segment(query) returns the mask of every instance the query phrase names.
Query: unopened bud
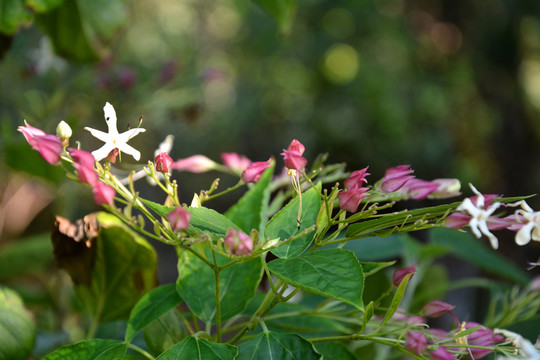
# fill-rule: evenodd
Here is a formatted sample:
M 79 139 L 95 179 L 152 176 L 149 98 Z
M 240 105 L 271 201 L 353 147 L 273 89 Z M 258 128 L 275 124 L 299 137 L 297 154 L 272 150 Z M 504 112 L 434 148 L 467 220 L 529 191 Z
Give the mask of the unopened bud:
M 59 139 L 64 143 L 64 142 L 68 142 L 70 138 L 72 135 L 72 130 L 70 126 L 64 121 L 61 121 L 57 126 L 56 130 L 56 134 Z
M 439 187 L 435 191 L 428 195 L 428 198 L 435 199 L 442 199 L 456 196 L 460 195 L 461 184 L 458 179 L 446 178 L 442 178 L 440 179 L 436 179 L 431 182 L 439 184 Z

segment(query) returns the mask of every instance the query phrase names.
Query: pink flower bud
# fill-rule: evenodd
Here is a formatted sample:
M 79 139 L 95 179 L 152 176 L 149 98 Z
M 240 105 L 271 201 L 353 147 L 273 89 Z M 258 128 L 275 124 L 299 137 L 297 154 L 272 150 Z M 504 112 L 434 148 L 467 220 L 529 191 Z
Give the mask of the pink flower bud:
M 340 202 L 340 208 L 353 213 L 357 211 L 359 205 L 364 197 L 368 196 L 369 194 L 365 192 L 370 188 L 364 187 L 359 188 L 354 188 L 350 190 L 343 190 L 338 193 L 338 198 Z
M 417 355 L 419 355 L 426 349 L 428 344 L 427 340 L 425 336 L 422 332 L 409 331 L 406 337 L 405 348 Z
M 444 302 L 442 301 L 436 300 L 430 302 L 423 307 L 422 312 L 424 315 L 428 317 L 437 318 L 454 309 L 456 307 L 455 306 Z
M 172 230 L 176 231 L 181 230 L 189 229 L 189 225 L 191 213 L 187 210 L 180 206 L 179 206 L 167 214 L 167 219 L 171 225 Z
M 192 156 L 178 160 L 172 164 L 171 169 L 173 169 L 181 171 L 185 171 L 195 173 L 202 173 L 211 170 L 215 168 L 217 164 L 213 161 L 207 157 L 203 155 L 194 155 Z
M 411 199 L 416 200 L 421 200 L 426 198 L 430 194 L 434 192 L 439 186 L 439 184 L 433 182 L 417 179 L 411 179 L 402 186 L 401 191 L 403 191 L 410 195 L 411 195 Z
M 100 181 L 97 181 L 93 188 L 94 199 L 97 205 L 111 204 L 113 203 L 115 194 L 116 193 L 115 189 L 108 185 Z
M 156 156 L 155 159 L 155 167 L 156 171 L 163 173 L 168 173 L 171 166 L 173 162 L 172 158 L 165 152 L 162 152 Z
M 475 346 L 493 347 L 496 342 L 503 342 L 504 338 L 498 335 L 496 335 L 488 328 L 483 327 L 477 330 L 467 336 L 467 344 Z M 468 349 L 471 353 L 474 359 L 480 359 L 484 357 L 494 351 L 490 349 L 472 348 L 472 347 Z M 464 328 L 467 329 L 474 327 L 481 326 L 483 325 L 473 322 L 466 322 Z
M 254 162 L 245 169 L 242 173 L 242 180 L 246 183 L 255 183 L 259 181 L 262 176 L 264 172 L 270 166 L 271 158 L 266 161 L 258 162 Z
M 292 140 L 287 149 L 287 150 L 297 152 L 301 155 L 303 154 L 305 150 L 305 146 L 297 140 L 296 139 Z
M 414 172 L 411 168 L 410 170 L 410 165 L 399 165 L 399 166 L 387 169 L 383 178 L 380 186 L 383 191 L 388 193 L 393 192 L 398 190 L 410 180 L 415 177 L 410 175 Z
M 304 153 L 305 149 L 304 145 L 299 142 L 298 140 L 294 139 L 288 146 L 287 150 L 283 150 L 281 154 L 284 158 L 285 165 L 288 169 L 300 171 L 304 169 L 308 161 L 301 155 Z
M 370 175 L 371 174 L 367 172 L 368 167 L 367 167 L 360 170 L 353 171 L 349 177 L 344 181 L 344 185 L 347 190 L 351 190 L 352 189 L 362 187 L 363 183 L 367 183 L 366 176 Z
M 446 178 L 439 179 L 435 179 L 431 182 L 438 183 L 439 187 L 427 197 L 437 199 L 443 199 L 460 195 L 461 184 L 458 179 Z
M 240 173 L 246 169 L 252 162 L 246 157 L 242 155 L 235 153 L 222 153 L 221 158 L 224 166 L 236 173 Z
M 19 126 L 18 129 L 24 136 L 33 149 L 38 151 L 41 157 L 50 164 L 53 165 L 57 164 L 60 160 L 61 155 L 63 148 L 61 141 L 57 136 L 47 134 L 41 130 L 33 127 L 27 124 L 25 119 L 25 126 Z
M 434 360 L 456 360 L 456 356 L 448 351 L 444 346 L 439 346 L 439 348 L 431 352 L 431 358 Z
M 74 162 L 73 165 L 77 171 L 77 175 L 80 182 L 88 184 L 91 186 L 95 185 L 99 178 L 97 174 L 94 169 L 95 160 L 92 154 L 86 151 L 78 149 L 69 149 L 70 154 Z
M 395 286 L 399 286 L 403 279 L 407 275 L 415 272 L 416 268 L 417 265 L 412 265 L 412 266 L 396 270 L 393 275 L 393 283 Z M 411 278 L 412 280 L 412 275 Z
M 251 237 L 241 231 L 232 228 L 227 230 L 224 240 L 225 245 L 231 254 L 236 255 L 250 255 L 253 250 L 253 241 Z

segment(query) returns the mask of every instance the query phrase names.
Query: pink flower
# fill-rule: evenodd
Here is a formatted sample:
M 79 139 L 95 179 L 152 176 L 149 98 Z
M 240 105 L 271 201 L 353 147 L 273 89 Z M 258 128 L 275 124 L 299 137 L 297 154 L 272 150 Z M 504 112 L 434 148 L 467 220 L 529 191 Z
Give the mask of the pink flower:
M 240 173 L 244 171 L 251 163 L 249 159 L 243 155 L 240 155 L 236 153 L 222 153 L 221 158 L 224 166 L 236 173 Z
M 33 127 L 27 124 L 25 119 L 25 126 L 19 126 L 18 129 L 24 136 L 33 149 L 38 151 L 41 157 L 50 164 L 53 165 L 57 164 L 60 160 L 61 155 L 63 148 L 61 141 L 56 135 L 51 135 L 47 134 L 41 130 Z
M 97 205 L 111 204 L 113 203 L 116 191 L 110 186 L 98 180 L 93 187 L 94 199 Z
M 402 186 L 401 190 L 409 194 L 413 200 L 420 200 L 424 199 L 439 188 L 439 184 L 432 182 L 413 178 L 409 180 Z
M 416 265 L 412 265 L 412 266 L 404 268 L 398 269 L 394 272 L 393 277 L 393 283 L 395 286 L 399 286 L 402 281 L 406 275 L 407 276 L 409 274 L 414 273 L 416 269 Z M 411 280 L 414 275 L 410 277 Z
M 456 360 L 456 356 L 448 351 L 445 347 L 441 346 L 440 345 L 437 349 L 431 352 L 431 356 L 433 360 Z
M 180 206 L 179 206 L 167 214 L 167 219 L 170 223 L 173 231 L 184 230 L 189 228 L 189 225 L 191 213 L 187 210 Z
M 173 162 L 172 158 L 165 152 L 162 152 L 156 156 L 155 159 L 155 167 L 156 171 L 163 173 L 168 173 L 170 169 Z
M 460 195 L 461 184 L 458 179 L 446 178 L 441 178 L 439 179 L 435 179 L 431 182 L 437 183 L 439 186 L 435 191 L 428 196 L 429 198 L 436 199 L 443 199 L 451 197 Z
M 456 307 L 455 306 L 444 302 L 442 301 L 436 300 L 430 302 L 425 305 L 424 306 L 422 310 L 423 315 L 427 316 L 428 317 L 437 318 L 454 309 Z
M 466 336 L 468 345 L 478 346 L 493 347 L 496 342 L 503 342 L 504 338 L 500 335 L 496 335 L 488 328 L 483 327 Z M 469 349 L 474 359 L 480 359 L 484 357 L 494 351 L 490 349 L 470 348 Z M 474 327 L 481 326 L 483 325 L 473 322 L 466 322 L 464 328 L 467 329 Z
M 414 172 L 410 167 L 410 165 L 399 165 L 399 166 L 387 169 L 383 178 L 380 186 L 382 190 L 387 193 L 397 191 L 410 180 L 415 177 L 410 175 Z
M 236 255 L 250 255 L 253 250 L 253 242 L 252 238 L 248 235 L 239 230 L 234 229 L 230 228 L 227 232 L 224 239 L 225 246 L 226 246 L 231 254 Z
M 299 142 L 298 140 L 294 139 L 288 146 L 287 150 L 283 150 L 281 154 L 284 158 L 285 165 L 288 169 L 300 171 L 304 169 L 308 161 L 301 155 L 304 153 L 305 149 L 304 145 Z
M 207 157 L 203 155 L 194 155 L 189 157 L 175 161 L 170 168 L 181 171 L 185 171 L 195 173 L 202 173 L 211 170 L 215 168 L 217 164 L 213 161 Z
M 364 184 L 361 183 L 367 183 L 366 176 L 370 175 L 371 174 L 366 172 L 368 168 L 369 167 L 367 167 L 360 170 L 353 171 L 349 177 L 344 181 L 345 189 L 349 190 L 360 187 Z
M 406 337 L 405 348 L 407 349 L 415 354 L 419 355 L 426 349 L 428 344 L 427 340 L 425 336 L 422 332 L 409 331 Z
M 97 174 L 94 169 L 95 160 L 92 154 L 86 151 L 78 149 L 69 149 L 70 154 L 74 161 L 73 165 L 77 171 L 77 175 L 81 183 L 85 183 L 94 187 L 99 178 Z
M 254 162 L 249 165 L 242 173 L 242 180 L 246 183 L 255 183 L 259 181 L 263 174 L 266 169 L 271 166 L 270 161 L 271 163 L 271 158 L 266 161 L 258 162 Z
M 343 190 L 338 193 L 338 198 L 340 202 L 340 208 L 353 213 L 357 211 L 359 205 L 364 197 L 368 196 L 369 194 L 365 192 L 370 188 L 364 187 L 354 188 L 350 190 Z

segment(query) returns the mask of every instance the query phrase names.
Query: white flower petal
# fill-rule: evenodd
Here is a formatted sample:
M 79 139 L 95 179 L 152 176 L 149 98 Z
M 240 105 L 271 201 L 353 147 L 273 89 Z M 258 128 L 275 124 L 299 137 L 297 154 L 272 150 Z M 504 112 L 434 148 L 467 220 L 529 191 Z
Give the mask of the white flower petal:
M 117 120 L 116 113 L 113 106 L 110 103 L 106 102 L 106 104 L 103 109 L 104 111 L 104 116 L 108 126 L 109 132 L 109 134 L 118 134 L 117 125 Z
M 472 217 L 469 223 L 470 228 L 473 233 L 477 238 L 481 238 L 482 236 L 482 235 L 479 229 L 478 230 L 479 223 L 477 218 L 473 217 Z
M 136 129 L 131 129 L 124 132 L 118 135 L 117 136 L 117 142 L 124 142 L 124 143 L 138 134 L 147 130 L 143 128 L 134 128 Z
M 521 246 L 525 245 L 529 243 L 531 239 L 531 231 L 534 227 L 534 223 L 530 222 L 526 224 L 516 233 L 516 235 L 515 240 L 516 244 Z
M 486 222 L 485 221 L 481 221 L 480 223 L 479 221 L 479 226 L 480 230 L 483 234 L 487 236 L 493 249 L 498 249 L 498 240 L 489 230 Z
M 97 162 L 107 157 L 110 152 L 116 147 L 114 144 L 108 142 L 105 144 L 100 148 L 92 152 L 92 154 Z
M 92 135 L 93 136 L 104 142 L 110 141 L 109 140 L 110 136 L 109 134 L 99 130 L 88 127 L 85 127 L 84 129 L 90 132 Z
M 120 152 L 123 152 L 130 155 L 136 160 L 138 161 L 140 158 L 140 152 L 131 146 L 126 143 L 122 143 L 117 145 L 117 147 Z

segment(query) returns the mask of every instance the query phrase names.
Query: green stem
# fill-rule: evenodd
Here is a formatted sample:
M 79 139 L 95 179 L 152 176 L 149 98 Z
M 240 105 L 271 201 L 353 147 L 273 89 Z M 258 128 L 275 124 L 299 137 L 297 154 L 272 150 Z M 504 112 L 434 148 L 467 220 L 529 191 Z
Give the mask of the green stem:
M 133 344 L 129 343 L 128 342 L 127 347 L 139 353 L 148 359 L 152 360 L 156 359 L 154 357 L 143 349 Z
M 207 201 L 215 198 L 228 193 L 235 190 L 240 187 L 246 184 L 242 181 L 239 181 L 237 184 L 231 187 L 230 187 L 223 191 L 215 194 L 214 195 L 206 196 L 205 197 L 200 199 L 201 200 L 201 204 Z
M 215 268 L 214 266 L 215 281 L 216 303 L 216 330 L 217 342 L 220 343 L 222 336 L 221 330 L 222 332 L 221 325 L 221 309 L 220 286 L 220 270 L 217 264 L 214 250 L 212 253 L 213 257 Z

